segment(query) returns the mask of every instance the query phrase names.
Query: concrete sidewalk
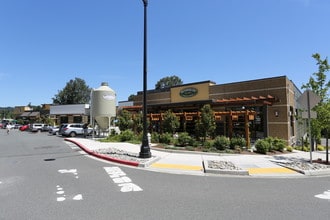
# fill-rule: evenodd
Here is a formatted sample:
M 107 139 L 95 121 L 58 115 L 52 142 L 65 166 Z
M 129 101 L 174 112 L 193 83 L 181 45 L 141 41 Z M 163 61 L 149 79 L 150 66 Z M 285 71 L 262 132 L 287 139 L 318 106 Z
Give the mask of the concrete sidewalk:
M 138 155 L 140 151 L 140 146 L 138 145 L 127 143 L 100 142 L 96 140 L 80 138 L 66 138 L 65 140 L 73 143 L 89 154 L 96 157 L 118 163 L 133 166 L 142 167 L 148 170 L 181 174 L 205 175 L 205 173 L 214 174 L 246 175 L 253 176 L 284 177 L 297 177 L 306 175 L 330 175 L 330 169 L 323 169 L 322 172 L 304 172 L 300 170 L 288 168 L 284 166 L 286 161 L 297 160 L 310 161 L 310 153 L 297 151 L 291 153 L 272 156 L 266 155 L 250 155 L 222 154 L 198 152 L 165 150 L 156 149 L 151 147 L 151 151 L 152 157 L 147 159 L 123 159 L 110 154 L 104 154 L 99 152 L 105 152 L 110 149 L 115 149 L 124 152 L 128 152 L 133 155 Z M 212 168 L 211 164 L 218 164 L 223 163 L 233 165 L 234 169 L 218 168 L 220 167 Z M 324 161 L 326 156 L 325 152 L 313 152 L 312 155 L 313 160 L 320 158 Z

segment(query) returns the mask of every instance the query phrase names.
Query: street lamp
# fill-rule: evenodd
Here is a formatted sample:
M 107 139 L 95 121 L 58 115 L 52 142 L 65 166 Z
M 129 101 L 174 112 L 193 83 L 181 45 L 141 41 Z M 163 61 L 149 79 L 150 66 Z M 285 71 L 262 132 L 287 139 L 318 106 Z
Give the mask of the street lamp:
M 151 156 L 150 148 L 147 135 L 147 95 L 146 97 L 147 89 L 147 10 L 148 0 L 142 0 L 144 5 L 144 37 L 143 58 L 143 131 L 142 144 L 140 150 L 139 157 L 142 158 L 150 158 Z

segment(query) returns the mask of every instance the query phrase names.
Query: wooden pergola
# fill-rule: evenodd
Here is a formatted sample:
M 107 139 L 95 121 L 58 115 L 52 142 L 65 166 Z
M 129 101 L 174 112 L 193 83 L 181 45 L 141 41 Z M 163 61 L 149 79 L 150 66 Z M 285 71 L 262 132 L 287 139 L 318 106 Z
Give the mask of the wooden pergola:
M 226 107 L 259 106 L 267 105 L 271 105 L 279 100 L 270 95 L 266 96 L 260 96 L 225 98 L 214 100 L 208 100 L 195 102 L 183 103 L 172 103 L 152 105 L 148 105 L 148 112 L 147 116 L 150 121 L 157 121 L 161 122 L 164 118 L 165 113 L 164 112 L 169 109 L 172 109 L 174 113 L 179 120 L 191 121 L 195 118 L 200 117 L 201 112 L 199 111 L 199 107 L 205 104 L 209 104 L 212 106 L 217 107 L 221 106 Z M 233 134 L 233 123 L 238 120 L 239 115 L 244 117 L 244 125 L 246 144 L 248 146 L 250 146 L 250 136 L 249 121 L 253 121 L 257 112 L 252 110 L 242 109 L 243 110 L 235 111 L 231 110 L 227 111 L 214 111 L 213 113 L 216 121 L 221 121 L 223 116 L 228 117 L 229 122 L 228 126 L 229 137 L 231 138 Z M 123 106 L 122 109 L 128 111 L 137 113 L 142 111 L 142 105 L 137 105 L 135 106 Z M 180 109 L 180 112 L 175 112 L 174 109 Z

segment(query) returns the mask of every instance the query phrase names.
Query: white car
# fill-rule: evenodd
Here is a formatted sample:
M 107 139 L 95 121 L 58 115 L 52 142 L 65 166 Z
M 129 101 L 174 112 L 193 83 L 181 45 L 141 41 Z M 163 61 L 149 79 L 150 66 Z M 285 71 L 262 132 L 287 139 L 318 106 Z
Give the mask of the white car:
M 32 123 L 31 130 L 33 132 L 43 131 L 43 129 L 45 125 L 45 124 L 38 123 L 34 123 L 33 125 Z
M 59 134 L 63 136 L 67 136 L 74 137 L 78 135 L 84 135 L 84 131 L 83 126 L 85 124 L 75 123 L 73 124 L 63 124 L 60 129 Z M 92 128 L 88 128 L 87 134 L 89 135 L 91 134 L 93 130 Z

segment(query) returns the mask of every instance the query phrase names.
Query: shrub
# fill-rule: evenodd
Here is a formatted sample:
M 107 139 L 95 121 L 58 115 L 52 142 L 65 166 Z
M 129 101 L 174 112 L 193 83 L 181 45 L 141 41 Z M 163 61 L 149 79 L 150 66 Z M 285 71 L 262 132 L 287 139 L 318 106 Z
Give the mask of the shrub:
M 272 147 L 273 145 L 273 150 L 284 152 L 283 151 L 286 146 L 286 143 L 283 139 L 275 138 L 273 140 Z
M 286 142 L 282 139 L 275 137 L 276 138 L 272 137 L 268 137 L 264 139 L 264 140 L 268 142 L 270 146 L 269 145 L 269 150 L 267 151 L 279 151 L 283 152 L 283 151 L 286 146 Z
M 172 142 L 172 135 L 169 133 L 164 133 L 159 136 L 159 141 L 160 143 L 169 144 Z
M 184 133 L 180 133 L 178 137 L 177 142 L 178 145 L 183 147 L 188 145 L 192 145 L 193 141 L 193 140 L 187 132 L 182 132 Z
M 259 153 L 265 154 L 269 151 L 270 147 L 270 145 L 268 141 L 266 140 L 257 140 L 256 144 L 255 142 L 256 151 Z
M 317 150 L 320 151 L 324 151 L 326 149 L 321 145 L 317 145 Z
M 159 143 L 160 141 L 159 142 L 160 137 L 159 139 L 159 134 L 157 132 L 153 132 L 151 135 L 151 142 L 154 143 Z
M 231 149 L 235 149 L 237 147 L 243 148 L 242 147 L 246 146 L 246 140 L 244 138 L 238 137 L 233 137 L 230 141 L 230 147 Z
M 274 149 L 273 142 L 274 144 L 274 138 L 269 136 L 270 137 L 267 137 L 263 140 L 269 143 L 269 147 L 268 151 L 273 151 Z
M 204 144 L 203 149 L 210 149 L 214 147 L 214 141 L 212 140 L 208 140 L 204 142 Z
M 192 146 L 187 146 L 185 149 L 189 151 L 195 151 L 195 148 Z
M 310 151 L 310 147 L 308 147 L 304 146 L 302 150 L 305 152 L 309 152 Z
M 224 136 L 218 136 L 214 139 L 213 146 L 214 147 L 218 150 L 224 150 L 229 146 L 230 142 L 228 138 Z
M 293 147 L 289 146 L 288 145 L 286 149 L 288 150 L 286 151 L 292 152 L 293 151 Z
M 134 139 L 134 135 L 133 131 L 129 130 L 124 130 L 119 136 L 119 140 L 122 142 L 130 141 Z

